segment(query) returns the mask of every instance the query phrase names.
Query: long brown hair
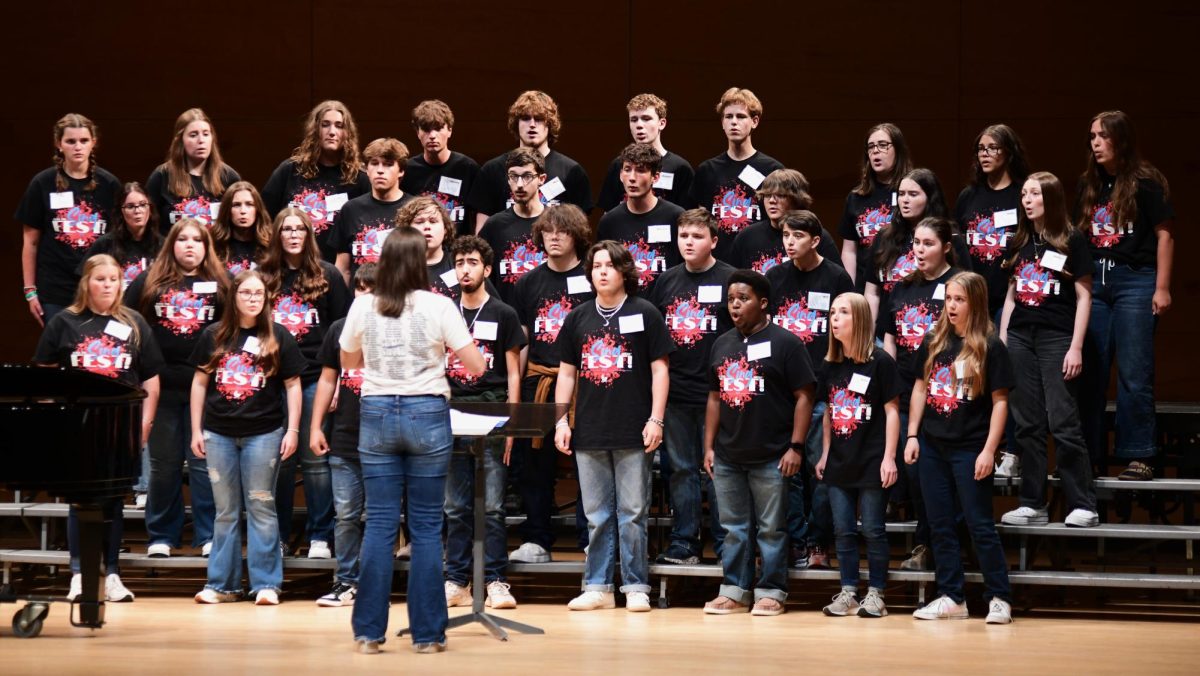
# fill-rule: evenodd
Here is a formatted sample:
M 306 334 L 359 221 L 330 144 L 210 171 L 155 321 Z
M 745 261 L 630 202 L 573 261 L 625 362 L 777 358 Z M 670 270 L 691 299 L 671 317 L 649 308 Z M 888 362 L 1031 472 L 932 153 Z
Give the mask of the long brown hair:
M 247 181 L 238 181 L 228 187 L 222 197 L 217 218 L 210 227 L 216 253 L 223 262 L 228 259 L 230 242 L 234 227 L 232 223 L 232 211 L 234 198 L 238 191 L 249 191 L 255 208 L 255 242 L 257 250 L 261 252 L 268 247 L 272 234 L 272 223 L 262 198 L 260 194 L 253 184 Z
M 139 183 L 135 181 L 125 183 L 110 220 L 114 246 L 111 252 L 114 258 L 120 260 L 129 246 L 134 241 L 126 220 L 124 209 L 124 201 L 132 194 L 138 194 L 144 197 L 148 206 L 148 220 L 143 233 L 143 241 L 147 250 L 156 251 L 160 250 L 163 240 L 159 227 L 159 218 L 154 200 L 150 198 L 145 188 Z
M 284 276 L 287 267 L 286 254 L 283 248 L 281 228 L 288 217 L 297 217 L 301 221 L 306 233 L 297 276 L 294 287 L 306 302 L 312 303 L 329 291 L 330 285 L 321 266 L 321 257 L 316 242 L 311 219 L 306 212 L 296 207 L 286 207 L 276 215 L 272 229 L 272 236 L 260 268 L 269 296 L 277 297 L 281 290 Z
M 215 127 L 206 113 L 201 108 L 190 108 L 182 113 L 175 122 L 172 140 L 164 164 L 168 177 L 168 188 L 173 195 L 184 198 L 193 196 L 193 189 L 185 155 L 183 137 L 187 128 L 192 122 L 201 121 L 209 125 L 212 138 L 210 156 L 206 159 L 202 175 L 202 181 L 206 190 L 213 195 L 223 195 L 225 188 L 222 176 L 226 166 L 221 157 Z
M 396 318 L 401 316 L 412 292 L 429 288 L 428 273 L 426 262 L 427 243 L 422 233 L 410 227 L 393 229 L 384 242 L 378 262 L 376 284 L 373 292 L 376 297 L 376 311 L 385 317 Z
M 1089 127 L 1098 120 L 1111 141 L 1116 161 L 1116 174 L 1112 177 L 1114 183 L 1110 199 L 1113 206 L 1112 223 L 1121 224 L 1136 221 L 1138 213 L 1136 199 L 1139 179 L 1148 179 L 1158 183 L 1163 188 L 1164 198 L 1169 197 L 1169 186 L 1166 178 L 1155 166 L 1141 158 L 1137 144 L 1134 126 L 1130 117 L 1122 111 L 1108 111 L 1097 114 L 1089 123 Z M 1086 234 L 1090 234 L 1093 212 L 1097 205 L 1103 182 L 1100 174 L 1102 167 L 1096 160 L 1089 143 L 1087 167 L 1081 178 L 1084 184 L 1081 196 L 1078 227 Z
M 880 271 L 886 275 L 901 255 L 906 244 L 910 241 L 918 223 L 911 223 L 901 213 L 898 205 L 889 226 L 881 230 L 876 240 L 881 243 L 874 263 L 877 279 Z M 936 176 L 930 169 L 918 168 L 908 172 L 895 182 L 897 189 L 903 179 L 910 179 L 919 186 L 926 196 L 926 204 L 920 219 L 931 218 L 944 218 L 947 213 L 944 194 Z
M 258 270 L 245 270 L 238 274 L 224 292 L 225 300 L 221 318 L 215 325 L 213 340 L 214 349 L 211 358 L 201 369 L 207 373 L 213 373 L 225 355 L 238 349 L 237 340 L 241 331 L 239 311 L 237 304 L 237 293 L 244 282 L 254 277 L 267 284 Z M 265 377 L 272 377 L 279 367 L 279 345 L 274 335 L 272 317 L 272 298 L 269 291 L 265 291 L 263 306 L 256 318 L 256 336 L 259 343 L 259 352 L 255 357 L 256 364 L 262 367 Z
M 965 362 L 965 372 L 968 376 L 961 380 L 975 393 L 982 393 L 986 385 L 986 371 L 988 340 L 996 331 L 988 313 L 988 290 L 986 280 L 975 272 L 958 272 L 946 282 L 947 292 L 951 284 L 956 284 L 963 288 L 967 298 L 968 308 L 967 324 L 962 341 L 962 346 L 956 360 Z M 924 377 L 927 381 L 937 358 L 947 347 L 951 336 L 956 333 L 947 313 L 943 312 L 925 340 L 928 356 L 923 369 Z M 956 372 L 952 376 L 956 383 L 960 380 Z
M 114 318 L 132 329 L 130 344 L 139 345 L 139 328 L 134 316 L 134 311 L 123 304 L 124 292 L 124 285 L 121 281 L 121 268 L 116 259 L 107 254 L 98 254 L 88 258 L 84 263 L 82 272 L 73 303 L 66 310 L 77 315 L 89 308 L 90 294 L 89 280 L 93 272 L 98 268 L 109 266 L 116 268 L 118 275 L 118 280 L 115 299 L 109 314 Z
M 977 186 L 987 186 L 988 180 L 980 162 L 978 148 L 985 135 L 993 138 L 1004 153 L 1005 163 L 1004 169 L 1013 182 L 1024 182 L 1030 174 L 1029 163 L 1022 143 L 1015 130 L 1005 124 L 994 124 L 986 127 L 976 136 L 972 147 L 973 157 L 971 170 L 973 184 Z
M 154 310 L 153 306 L 163 289 L 179 284 L 185 276 L 174 255 L 174 244 L 184 229 L 190 227 L 196 229 L 201 235 L 205 248 L 205 255 L 195 273 L 197 277 L 204 281 L 215 281 L 218 285 L 219 293 L 223 294 L 228 286 L 228 275 L 213 250 L 213 243 L 211 235 L 206 227 L 194 218 L 183 218 L 176 222 L 171 228 L 165 238 L 161 250 L 147 271 L 142 296 L 138 301 L 138 306 L 144 317 L 151 317 Z
M 321 121 L 325 114 L 334 110 L 343 116 L 344 135 L 341 153 L 342 184 L 355 184 L 362 168 L 357 127 L 349 110 L 342 102 L 335 100 L 326 100 L 317 104 L 306 117 L 303 138 L 299 146 L 294 149 L 290 158 L 295 163 L 297 172 L 306 179 L 311 179 L 317 175 L 319 158 L 321 153 Z
M 874 336 L 874 324 L 871 319 L 871 312 L 869 304 L 863 295 L 853 292 L 844 292 L 836 297 L 831 305 L 843 300 L 849 304 L 850 314 L 853 326 L 849 342 L 852 349 L 847 351 L 840 340 L 830 335 L 825 360 L 834 363 L 839 363 L 848 358 L 857 363 L 866 363 L 872 358 L 875 349 Z M 850 352 L 854 352 L 859 359 L 850 358 Z
M 933 232 L 938 240 L 945 249 L 944 254 L 944 262 L 952 268 L 956 265 L 956 256 L 953 246 L 954 222 L 948 218 L 940 217 L 925 217 L 913 229 L 913 239 L 918 228 L 926 228 Z M 905 277 L 904 282 L 915 282 L 925 278 L 920 268 L 914 270 Z
M 871 166 L 870 157 L 866 145 L 871 135 L 878 131 L 883 131 L 887 133 L 895 151 L 895 162 L 888 186 L 895 191 L 901 179 L 913 170 L 913 164 L 905 138 L 899 127 L 891 123 L 881 123 L 868 130 L 863 142 L 863 146 L 859 184 L 854 188 L 853 192 L 861 196 L 868 196 L 874 188 L 877 178 Z
M 66 161 L 62 153 L 57 146 L 61 142 L 66 129 L 88 129 L 93 142 L 92 149 L 88 159 L 88 182 L 83 189 L 90 191 L 96 189 L 95 171 L 97 167 L 96 150 L 99 140 L 98 128 L 93 121 L 83 115 L 75 113 L 68 113 L 58 120 L 55 124 L 53 132 L 54 148 L 53 161 L 56 168 L 56 178 L 55 183 L 57 191 L 65 191 L 69 186 L 64 166 Z
M 1044 212 L 1042 236 L 1047 243 L 1060 253 L 1067 254 L 1071 227 L 1067 212 L 1063 186 L 1057 177 L 1051 173 L 1042 171 L 1031 174 L 1026 181 L 1036 181 L 1041 188 Z M 1003 267 L 1010 268 L 1015 265 L 1023 247 L 1036 235 L 1036 229 L 1023 208 L 1018 208 L 1018 229 L 1009 245 L 1011 256 L 1003 262 Z M 1070 275 L 1065 269 L 1064 274 Z

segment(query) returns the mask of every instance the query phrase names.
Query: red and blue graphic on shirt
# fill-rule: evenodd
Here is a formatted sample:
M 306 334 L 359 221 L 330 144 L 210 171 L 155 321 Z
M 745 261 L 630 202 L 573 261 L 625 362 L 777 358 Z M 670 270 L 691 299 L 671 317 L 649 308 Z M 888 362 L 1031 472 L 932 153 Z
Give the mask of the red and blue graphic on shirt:
M 633 369 L 633 354 L 628 351 L 626 341 L 620 336 L 605 333 L 586 337 L 581 352 L 581 362 L 580 375 L 595 385 L 603 387 L 611 387 L 622 375 Z
M 950 415 L 964 401 L 970 401 L 972 397 L 969 386 L 964 382 L 955 380 L 953 376 L 953 369 L 951 365 L 939 363 L 935 365 L 930 374 L 927 384 L 928 388 L 926 402 L 937 413 L 944 416 Z
M 465 205 L 453 196 L 435 191 L 426 191 L 421 195 L 430 197 L 439 203 L 448 213 L 452 222 L 456 224 L 462 223 L 465 218 Z
M 454 350 L 447 349 L 445 365 L 446 373 L 448 378 L 463 386 L 470 386 L 477 382 L 483 374 L 477 375 L 471 374 L 466 368 Z M 494 366 L 494 355 L 485 342 L 476 339 L 474 343 L 484 358 L 485 364 L 485 373 L 492 370 Z
M 916 257 L 913 251 L 909 250 L 905 255 L 898 257 L 885 278 L 881 280 L 883 289 L 889 292 L 894 288 L 895 284 L 907 277 L 917 270 L 917 264 Z
M 234 277 L 242 272 L 255 269 L 257 266 L 256 262 L 248 256 L 244 256 L 239 258 L 230 258 L 226 261 L 225 266 L 231 277 Z
M 831 427 L 834 434 L 840 437 L 851 437 L 863 422 L 870 422 L 872 415 L 872 405 L 861 395 L 843 387 L 831 387 L 829 393 L 829 408 Z
M 536 340 L 553 344 L 556 340 L 566 318 L 573 307 L 573 301 L 568 295 L 564 294 L 557 298 L 551 298 L 544 301 L 537 311 L 537 315 L 534 320 L 533 331 Z
M 212 202 L 201 194 L 195 197 L 182 199 L 173 206 L 169 215 L 169 221 L 172 225 L 182 219 L 187 218 L 195 219 L 205 226 L 210 227 L 215 219 L 212 213 Z
M 392 224 L 383 221 L 379 221 L 374 224 L 362 226 L 359 230 L 351 244 L 351 255 L 356 265 L 360 266 L 369 263 L 378 263 L 384 241 L 394 228 Z
M 893 216 L 892 208 L 886 204 L 865 210 L 859 216 L 855 226 L 859 241 L 858 245 L 860 248 L 869 247 L 879 232 L 890 224 Z
M 83 336 L 70 355 L 70 363 L 72 367 L 112 378 L 117 378 L 132 367 L 132 355 L 125 351 L 125 342 L 108 335 L 97 335 L 93 336 Z
M 314 235 L 319 235 L 326 231 L 332 223 L 335 212 L 328 211 L 326 202 L 328 195 L 324 189 L 314 190 L 306 189 L 292 197 L 289 205 L 300 209 L 308 215 L 311 221 Z
M 320 325 L 319 311 L 309 303 L 305 302 L 299 294 L 294 292 L 286 295 L 282 294 L 276 300 L 273 311 L 273 321 L 281 325 L 288 330 L 295 339 L 300 340 L 314 326 Z
M 1002 256 L 1007 245 L 1010 235 L 1010 228 L 1002 228 L 996 227 L 993 214 L 977 214 L 975 218 L 969 221 L 966 236 L 969 252 L 973 257 L 981 261 L 988 262 L 996 260 Z
M 715 314 L 711 313 L 706 305 L 699 302 L 694 294 L 686 297 L 678 298 L 666 307 L 665 322 L 672 339 L 678 346 L 689 346 L 698 344 L 708 334 L 714 334 L 717 330 L 717 318 Z
M 525 274 L 534 269 L 544 261 L 545 255 L 534 243 L 531 234 L 522 239 L 511 241 L 499 262 L 499 273 L 504 283 L 515 284 Z
M 361 391 L 363 379 L 363 369 L 342 369 L 340 375 L 339 382 L 341 387 L 348 389 L 356 395 L 361 395 Z
M 897 346 L 902 348 L 909 352 L 913 352 L 918 349 L 940 315 L 941 309 L 937 306 L 922 302 L 915 305 L 906 304 L 897 311 L 894 316 L 895 334 Z
M 100 211 L 91 204 L 82 200 L 77 204 L 67 208 L 56 210 L 51 224 L 56 240 L 75 249 L 85 250 L 93 244 L 106 230 L 107 224 Z
M 191 335 L 196 333 L 215 318 L 215 307 L 207 294 L 197 294 L 189 290 L 174 289 L 164 292 L 154 307 L 156 316 L 160 325 L 177 335 Z
M 126 289 L 148 266 L 147 258 L 142 258 L 134 259 L 126 262 L 122 268 L 122 288 Z
M 765 275 L 771 269 L 780 264 L 787 259 L 785 253 L 780 252 L 773 254 L 764 254 L 752 263 L 751 268 L 755 271 Z
M 782 300 L 773 319 L 774 323 L 782 328 L 786 329 L 805 343 L 810 343 L 817 337 L 827 335 L 828 331 L 828 320 L 826 312 L 808 308 L 806 296 L 802 296 L 798 298 L 789 298 Z
M 257 365 L 257 358 L 241 350 L 228 353 L 222 358 L 215 372 L 216 389 L 226 400 L 241 403 L 254 396 L 264 385 L 266 381 L 265 372 Z
M 733 409 L 743 409 L 754 397 L 765 393 L 765 380 L 760 374 L 757 367 L 748 362 L 743 354 L 736 359 L 728 358 L 718 367 L 717 375 L 720 389 L 719 396 L 722 402 Z
M 750 224 L 761 219 L 761 210 L 754 198 L 754 191 L 749 191 L 739 183 L 729 187 L 721 186 L 713 197 L 711 212 L 718 222 L 719 229 L 724 233 L 735 234 Z
M 658 249 L 646 243 L 645 238 L 639 238 L 638 240 L 624 243 L 631 256 L 638 272 L 638 287 L 645 287 L 654 281 L 656 276 L 667 269 L 666 259 Z
M 1061 288 L 1060 282 L 1052 270 L 1043 267 L 1035 261 L 1022 260 L 1018 263 L 1014 275 L 1014 294 L 1017 301 L 1023 305 L 1031 307 L 1040 307 L 1049 295 L 1059 295 Z
M 1093 247 L 1102 248 L 1111 248 L 1117 246 L 1123 237 L 1133 233 L 1133 222 L 1127 223 L 1124 227 L 1113 223 L 1114 215 L 1113 204 L 1109 201 L 1095 206 L 1092 211 L 1091 220 L 1090 242 Z

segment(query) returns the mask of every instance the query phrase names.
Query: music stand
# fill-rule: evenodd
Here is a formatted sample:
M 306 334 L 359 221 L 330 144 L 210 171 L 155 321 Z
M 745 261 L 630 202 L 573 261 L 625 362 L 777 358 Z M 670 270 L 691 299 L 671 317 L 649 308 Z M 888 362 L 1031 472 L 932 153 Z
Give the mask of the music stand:
M 485 435 L 456 435 L 456 438 L 471 439 L 471 452 L 475 456 L 474 479 L 474 520 L 472 582 L 472 611 L 449 619 L 447 630 L 476 622 L 485 626 L 494 637 L 502 641 L 509 640 L 505 628 L 528 634 L 545 634 L 543 629 L 485 612 L 484 555 L 484 544 L 486 533 L 486 518 L 485 507 L 486 483 L 483 456 L 489 439 L 510 437 L 519 438 L 543 438 L 554 429 L 556 421 L 566 414 L 568 406 L 549 403 L 459 402 L 451 401 L 451 407 L 463 413 L 491 416 L 508 416 L 507 423 Z M 397 632 L 398 637 L 410 632 L 406 627 Z M 541 452 L 555 452 L 554 448 L 543 448 Z

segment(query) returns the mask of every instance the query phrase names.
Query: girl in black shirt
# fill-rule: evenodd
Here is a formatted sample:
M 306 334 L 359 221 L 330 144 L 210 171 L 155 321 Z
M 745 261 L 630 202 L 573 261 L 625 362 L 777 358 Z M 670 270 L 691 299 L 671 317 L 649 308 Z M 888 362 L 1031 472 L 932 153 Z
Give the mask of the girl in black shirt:
M 897 207 L 897 191 L 900 180 L 911 172 L 913 167 L 906 141 L 901 130 L 895 124 L 883 123 L 870 128 L 864 142 L 859 183 L 847 196 L 843 213 L 839 226 L 839 233 L 843 241 L 841 257 L 843 268 L 851 275 L 857 291 L 861 292 L 871 273 L 867 253 L 876 237 L 893 221 Z
M 124 289 L 152 263 L 162 247 L 163 237 L 159 229 L 158 217 L 153 204 L 144 188 L 137 181 L 124 184 L 119 205 L 113 210 L 112 227 L 109 232 L 102 236 L 90 247 L 85 255 L 85 260 L 97 254 L 107 254 L 113 257 L 121 268 Z
M 237 181 L 225 191 L 216 220 L 210 227 L 215 251 L 232 278 L 243 271 L 256 268 L 262 261 L 273 233 L 272 222 L 261 197 L 256 188 L 248 181 Z
M 192 108 L 183 112 L 176 120 L 172 140 L 164 163 L 155 169 L 147 180 L 146 187 L 156 205 L 164 230 L 184 218 L 192 218 L 209 227 L 217 217 L 218 204 L 227 186 L 240 180 L 239 174 L 222 160 L 215 130 L 210 119 L 204 111 L 198 108 Z
M 916 270 L 916 257 L 912 250 L 912 238 L 916 226 L 922 219 L 931 217 L 942 218 L 946 215 L 945 199 L 939 181 L 932 171 L 921 168 L 912 171 L 900 180 L 897 190 L 897 202 L 898 210 L 888 227 L 875 238 L 870 248 L 864 294 L 872 307 L 872 316 L 877 322 L 880 309 L 887 304 L 880 299 L 899 282 Z

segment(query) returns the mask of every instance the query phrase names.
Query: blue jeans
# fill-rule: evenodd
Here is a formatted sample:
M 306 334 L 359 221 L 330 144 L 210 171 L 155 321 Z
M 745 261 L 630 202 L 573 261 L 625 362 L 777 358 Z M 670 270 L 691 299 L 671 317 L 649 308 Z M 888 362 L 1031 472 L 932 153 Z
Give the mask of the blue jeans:
M 150 473 L 150 458 L 148 440 L 143 440 L 143 446 L 140 453 L 140 459 L 141 461 L 139 478 L 132 488 L 135 493 L 147 493 L 149 489 Z
M 1008 565 L 995 524 L 992 505 L 993 474 L 980 481 L 974 480 L 974 468 L 979 449 L 944 449 L 926 437 L 917 463 L 931 535 L 938 590 L 958 603 L 963 603 L 964 572 L 961 557 L 962 547 L 955 527 L 957 518 L 956 495 L 979 562 L 986 590 L 985 599 L 996 598 L 1011 602 L 1011 593 L 1008 575 Z
M 684 550 L 693 555 L 699 556 L 703 550 L 700 536 L 701 520 L 701 465 L 703 457 L 703 445 L 705 406 L 669 405 L 666 412 L 664 436 L 667 471 L 665 475 L 668 483 L 672 518 L 670 545 Z M 710 501 L 715 509 L 715 503 L 710 494 Z M 718 523 L 715 516 L 712 523 Z
M 215 507 L 205 459 L 195 457 L 190 450 L 191 422 L 187 390 L 164 389 L 161 393 L 153 428 L 148 441 L 151 467 L 148 497 L 145 518 L 149 544 L 166 544 L 177 549 L 181 544 L 185 513 L 182 492 L 182 473 L 185 456 L 187 460 L 192 508 L 193 530 L 193 546 L 198 547 L 212 540 Z
M 822 419 L 827 406 L 826 402 L 815 402 L 807 436 L 803 471 L 798 472 L 789 478 L 787 504 L 787 529 L 791 542 L 798 547 L 805 544 L 827 546 L 833 539 L 834 526 L 826 484 L 815 477 L 814 470 L 822 454 L 823 433 Z
M 727 462 L 717 455 L 714 461 L 714 483 L 721 508 L 720 519 L 726 534 L 722 555 L 723 579 L 719 594 L 744 604 L 764 598 L 774 599 L 782 603 L 787 599 L 788 535 L 785 530 L 787 516 L 786 499 L 788 480 L 778 469 L 778 460 L 755 464 L 739 464 Z M 750 541 L 752 529 L 757 526 L 756 542 L 762 562 L 761 576 L 756 584 L 754 579 L 755 567 L 754 549 Z
M 283 427 L 271 432 L 245 437 L 230 437 L 205 429 L 203 434 L 208 462 L 207 467 L 217 511 L 214 526 L 213 547 L 208 563 L 207 588 L 226 593 L 240 593 L 242 589 L 242 541 L 239 521 L 243 505 L 247 515 L 247 540 L 246 555 L 251 594 L 266 589 L 279 591 L 283 580 L 282 555 L 279 546 L 278 524 L 275 507 L 274 488 L 280 464 L 280 448 L 284 433 Z
M 465 447 L 473 441 L 463 439 L 456 442 L 459 448 L 452 454 L 445 495 L 446 547 L 445 578 L 461 586 L 466 586 L 472 579 L 474 520 L 474 471 L 477 460 Z M 507 469 L 503 462 L 504 438 L 487 440 L 483 458 L 485 481 L 485 515 L 484 560 L 485 582 L 504 581 L 508 562 L 506 549 L 507 541 L 504 503 Z
M 1107 434 L 1104 413 L 1112 363 L 1115 357 L 1117 364 L 1117 382 L 1114 456 L 1124 460 L 1152 458 L 1156 453 L 1154 384 L 1155 380 L 1154 335 L 1158 318 L 1152 313 L 1152 298 L 1155 290 L 1157 273 L 1154 267 L 1135 268 L 1098 259 L 1095 263 L 1092 290 L 1093 296 L 1088 328 L 1083 375 L 1086 380 L 1081 386 L 1081 417 L 1093 463 L 1102 464 L 1107 452 Z
M 281 539 L 285 543 L 290 542 L 295 498 L 295 467 L 298 461 L 301 468 L 307 513 L 306 532 L 309 541 L 318 540 L 330 542 L 334 539 L 334 511 L 331 474 L 328 456 L 316 456 L 309 447 L 309 434 L 312 415 L 312 405 L 316 390 L 317 380 L 302 387 L 302 402 L 298 451 L 281 467 L 276 492 Z M 283 404 L 286 417 L 286 398 Z
M 123 501 L 119 498 L 104 501 L 102 508 L 105 529 L 103 536 L 105 574 L 119 574 L 119 556 L 123 531 Z M 72 574 L 81 573 L 80 550 L 80 526 L 75 507 L 71 506 L 68 513 L 68 534 L 69 564 Z
M 367 518 L 360 559 L 359 592 L 351 615 L 354 638 L 381 642 L 385 637 L 388 621 L 388 608 L 393 576 L 393 555 L 405 499 L 412 549 L 407 589 L 407 609 L 413 643 L 444 642 L 448 618 L 442 582 L 441 538 L 445 484 L 452 446 L 448 400 L 436 395 L 403 396 L 388 395 L 362 397 L 359 448 L 365 489 Z
M 861 515 L 863 537 L 866 541 L 870 588 L 883 590 L 886 582 L 890 553 L 884 522 L 886 501 L 884 488 L 857 488 L 832 486 L 828 488 L 836 535 L 837 555 L 842 587 L 857 587 L 859 580 L 859 558 L 857 514 Z
M 359 558 L 363 534 L 362 517 L 364 509 L 364 488 L 361 464 L 358 459 L 343 458 L 329 455 L 335 512 L 334 548 L 337 561 L 336 580 L 345 584 L 356 585 L 358 581 L 359 569 Z
M 588 527 L 589 543 L 585 560 L 584 591 L 612 592 L 614 588 L 615 551 L 619 545 L 622 579 L 621 593 L 650 592 L 647 527 L 650 499 L 650 481 L 653 454 L 645 453 L 643 448 L 606 451 L 576 451 L 578 473 Z
M 48 324 L 53 317 L 65 310 L 66 306 L 51 304 L 43 302 L 41 305 L 43 315 L 42 318 L 44 324 Z

